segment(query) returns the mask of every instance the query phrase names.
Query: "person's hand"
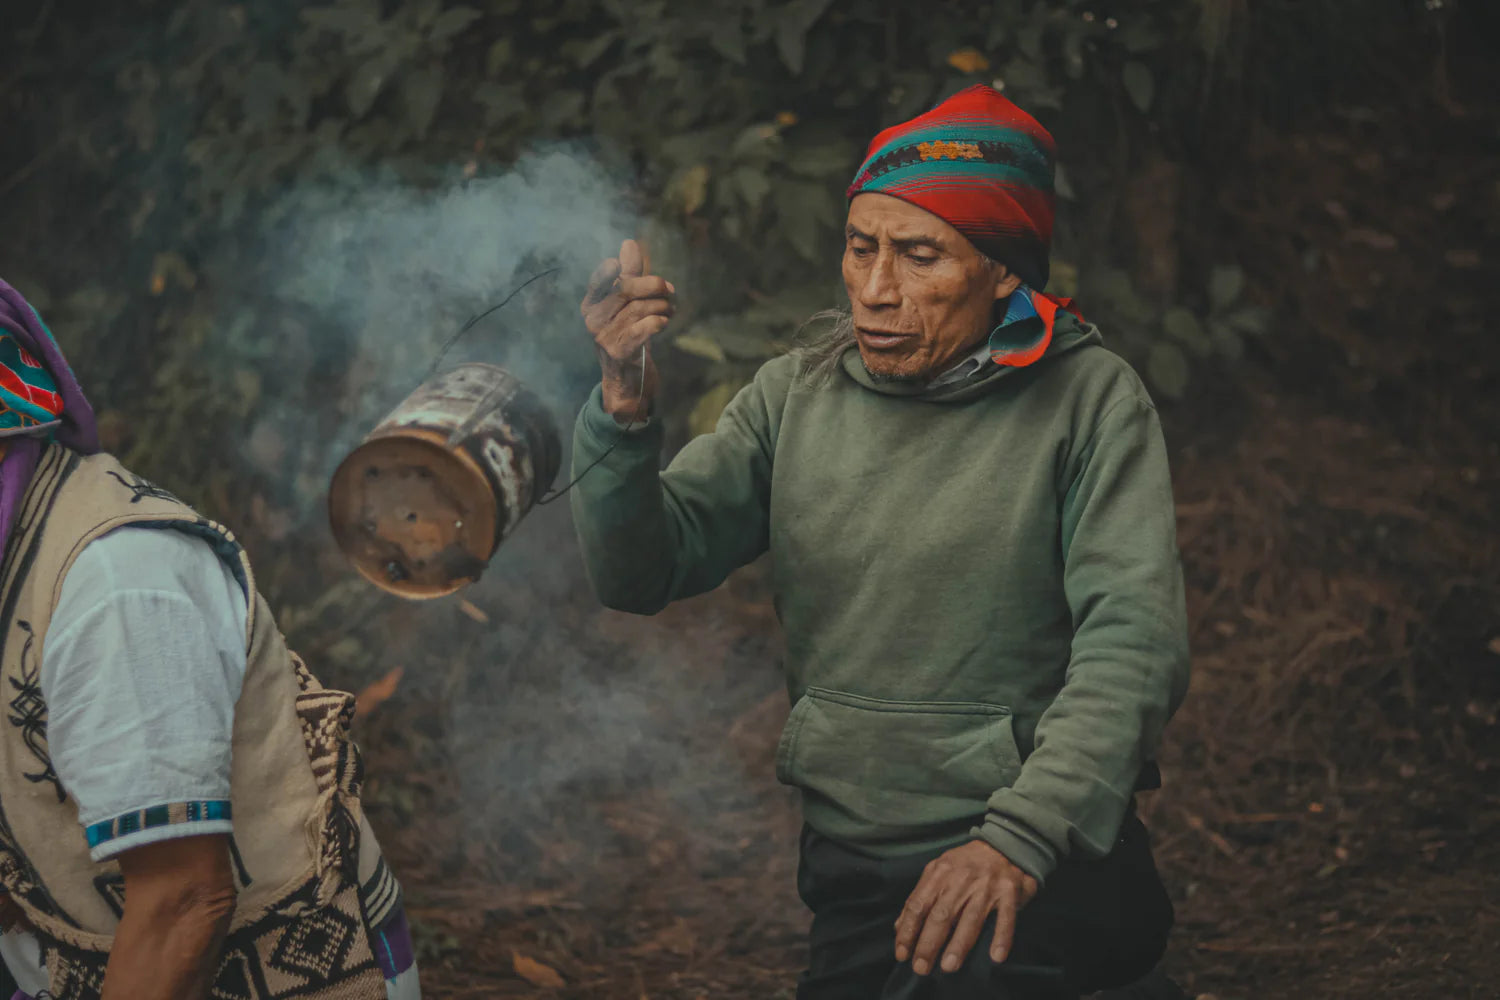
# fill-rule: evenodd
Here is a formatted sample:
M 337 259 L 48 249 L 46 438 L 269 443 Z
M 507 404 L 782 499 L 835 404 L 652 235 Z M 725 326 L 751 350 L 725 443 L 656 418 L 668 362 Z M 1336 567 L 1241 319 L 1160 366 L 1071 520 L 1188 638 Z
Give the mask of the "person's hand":
M 1017 913 L 1037 894 L 1037 882 L 985 841 L 976 840 L 948 850 L 928 864 L 896 922 L 895 958 L 903 962 L 910 956 L 914 973 L 927 976 L 941 950 L 943 971 L 952 972 L 959 969 L 978 940 L 984 924 L 992 912 L 998 915 L 989 957 L 996 963 L 1004 961 L 1012 943 Z
M 649 340 L 664 329 L 675 311 L 674 286 L 663 278 L 650 275 L 643 251 L 635 240 L 624 240 L 618 258 L 607 259 L 595 270 L 580 308 L 586 325 L 596 345 L 601 366 L 604 409 L 622 424 L 649 415 L 657 381 L 655 366 L 649 351 Z

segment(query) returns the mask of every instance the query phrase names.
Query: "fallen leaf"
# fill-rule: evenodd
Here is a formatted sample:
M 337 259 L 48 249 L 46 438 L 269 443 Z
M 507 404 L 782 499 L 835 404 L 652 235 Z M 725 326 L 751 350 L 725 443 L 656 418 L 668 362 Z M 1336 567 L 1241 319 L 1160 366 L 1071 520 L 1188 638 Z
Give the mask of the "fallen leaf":
M 381 678 L 366 687 L 356 695 L 356 710 L 361 713 L 368 713 L 393 696 L 404 674 L 404 667 L 398 666 L 393 668 Z
M 512 954 L 513 968 L 516 974 L 536 986 L 552 988 L 559 988 L 566 985 L 564 978 L 554 969 L 513 950 Z
M 459 602 L 459 607 L 462 612 L 472 619 L 482 624 L 488 623 L 490 619 L 488 614 L 468 600 L 464 599 Z
M 1497 635 L 1489 640 L 1487 647 L 1490 652 L 1500 657 L 1500 635 Z
M 784 128 L 793 126 L 797 124 L 799 120 L 798 116 L 793 111 L 780 111 L 776 117 L 776 123 L 780 126 Z

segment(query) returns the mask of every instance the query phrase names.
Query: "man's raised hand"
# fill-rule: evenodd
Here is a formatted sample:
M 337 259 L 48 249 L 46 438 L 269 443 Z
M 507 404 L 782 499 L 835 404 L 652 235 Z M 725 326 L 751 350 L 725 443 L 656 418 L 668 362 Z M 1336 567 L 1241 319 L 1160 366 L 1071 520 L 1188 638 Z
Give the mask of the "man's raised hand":
M 991 961 L 1003 963 L 1012 943 L 1017 913 L 1036 895 L 1037 881 L 1012 864 L 1005 856 L 985 842 L 976 840 L 951 849 L 929 863 L 896 922 L 895 958 L 900 962 L 911 958 L 913 971 L 922 976 L 930 973 L 941 951 L 943 971 L 957 971 L 977 941 L 991 912 L 998 916 L 990 950 Z
M 649 415 L 657 379 L 648 346 L 651 338 L 663 330 L 675 312 L 675 287 L 663 278 L 649 274 L 643 250 L 635 240 L 624 240 L 618 258 L 605 259 L 594 272 L 580 308 L 586 325 L 596 345 L 601 366 L 604 409 L 622 423 Z

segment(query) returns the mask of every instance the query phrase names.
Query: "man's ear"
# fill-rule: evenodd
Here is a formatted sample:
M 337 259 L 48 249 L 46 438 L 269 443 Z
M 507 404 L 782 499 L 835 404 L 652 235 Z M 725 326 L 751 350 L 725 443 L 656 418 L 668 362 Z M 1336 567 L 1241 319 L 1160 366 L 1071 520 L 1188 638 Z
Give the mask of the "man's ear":
M 1009 270 L 1005 265 L 996 263 L 995 267 L 996 271 L 995 290 L 994 298 L 997 302 L 1008 298 L 1022 283 L 1020 277 Z

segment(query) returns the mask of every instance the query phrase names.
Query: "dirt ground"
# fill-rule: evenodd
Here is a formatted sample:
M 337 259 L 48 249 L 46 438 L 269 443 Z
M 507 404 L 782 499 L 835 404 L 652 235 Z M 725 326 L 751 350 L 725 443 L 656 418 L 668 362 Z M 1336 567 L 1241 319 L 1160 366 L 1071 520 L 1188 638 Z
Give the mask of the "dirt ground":
M 1500 352 L 1484 315 L 1500 283 L 1500 185 L 1494 108 L 1418 120 L 1395 111 L 1352 111 L 1294 135 L 1252 139 L 1250 178 L 1218 192 L 1216 217 L 1195 220 L 1205 243 L 1233 242 L 1278 323 L 1233 372 L 1197 380 L 1191 398 L 1163 410 L 1172 453 L 1194 649 L 1194 685 L 1161 750 L 1166 786 L 1142 801 L 1179 917 L 1167 967 L 1193 996 L 1452 999 L 1500 996 L 1500 743 Z M 718 591 L 643 620 L 597 609 L 580 578 L 567 539 L 566 518 L 553 509 L 528 524 L 533 547 L 451 609 L 454 635 L 473 633 L 471 661 L 447 661 L 442 678 L 412 685 L 360 723 L 369 758 L 373 814 L 406 885 L 429 997 L 788 998 L 804 958 L 805 913 L 794 895 L 796 800 L 772 778 L 771 753 L 787 704 L 776 672 L 777 638 L 760 568 L 751 567 Z M 479 668 L 495 650 L 482 636 L 505 633 L 504 665 Z

